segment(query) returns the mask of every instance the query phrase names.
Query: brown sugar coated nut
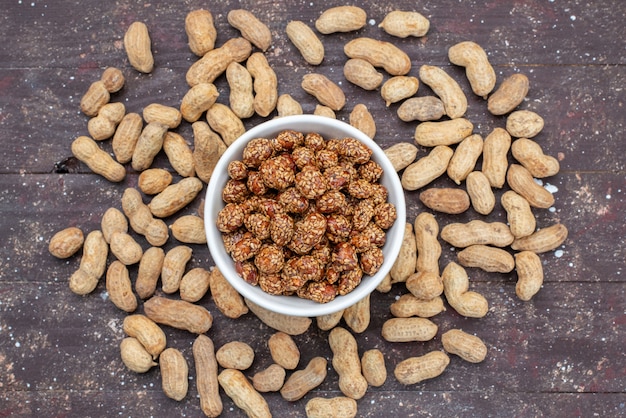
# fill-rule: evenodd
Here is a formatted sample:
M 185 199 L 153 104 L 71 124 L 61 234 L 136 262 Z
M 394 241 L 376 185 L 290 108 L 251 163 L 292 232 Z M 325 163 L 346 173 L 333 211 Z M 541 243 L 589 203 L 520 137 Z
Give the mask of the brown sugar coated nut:
M 385 242 L 385 231 L 395 223 L 397 215 L 395 206 L 387 201 L 388 191 L 378 182 L 383 174 L 382 167 L 371 159 L 372 150 L 354 138 L 326 140 L 318 134 L 285 130 L 273 138 L 255 138 L 244 147 L 241 161 L 230 162 L 228 170 L 230 178 L 223 190 L 222 196 L 225 206 L 219 211 L 216 222 L 218 229 L 222 232 L 226 249 L 236 263 L 238 274 L 251 285 L 258 285 L 264 291 L 274 295 L 292 294 L 324 304 L 351 291 L 361 282 L 363 275 L 374 275 L 382 266 L 385 258 L 381 249 Z

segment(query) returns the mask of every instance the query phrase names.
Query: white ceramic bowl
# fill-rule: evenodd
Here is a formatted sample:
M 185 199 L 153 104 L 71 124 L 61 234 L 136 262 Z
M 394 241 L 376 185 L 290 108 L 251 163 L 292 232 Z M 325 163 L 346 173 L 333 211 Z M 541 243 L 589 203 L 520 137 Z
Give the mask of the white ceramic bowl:
M 399 252 L 403 238 L 406 213 L 404 194 L 398 175 L 381 148 L 365 134 L 348 124 L 331 118 L 312 115 L 299 115 L 278 118 L 265 122 L 249 130 L 229 146 L 217 164 L 209 183 L 205 203 L 205 226 L 209 250 L 216 265 L 228 281 L 241 295 L 264 308 L 278 313 L 295 316 L 312 317 L 329 314 L 351 306 L 372 292 L 388 273 Z M 225 249 L 220 231 L 216 227 L 217 214 L 225 205 L 221 197 L 223 188 L 228 180 L 227 167 L 232 160 L 241 160 L 243 150 L 249 141 L 258 137 L 272 138 L 284 130 L 293 130 L 305 133 L 312 132 L 318 133 L 326 139 L 348 137 L 357 139 L 368 146 L 373 152 L 372 159 L 382 166 L 384 173 L 380 181 L 389 191 L 388 201 L 395 205 L 397 212 L 397 220 L 387 232 L 386 242 L 382 249 L 384 256 L 384 263 L 378 272 L 372 276 L 364 275 L 362 282 L 351 292 L 346 295 L 338 296 L 330 302 L 322 304 L 294 296 L 281 296 L 271 295 L 263 291 L 257 286 L 253 286 L 244 281 L 235 271 L 234 262 Z

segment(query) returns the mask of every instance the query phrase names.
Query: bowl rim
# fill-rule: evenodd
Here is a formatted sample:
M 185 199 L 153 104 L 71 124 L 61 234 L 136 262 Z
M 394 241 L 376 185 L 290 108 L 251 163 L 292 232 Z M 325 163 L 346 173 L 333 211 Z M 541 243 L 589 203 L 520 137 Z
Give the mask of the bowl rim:
M 270 311 L 290 316 L 313 317 L 335 313 L 352 305 L 361 300 L 372 292 L 389 272 L 399 254 L 403 239 L 406 217 L 405 196 L 399 177 L 393 166 L 378 144 L 361 131 L 345 122 L 327 117 L 315 115 L 294 115 L 268 120 L 249 129 L 230 145 L 222 155 L 216 165 L 208 185 L 205 198 L 204 219 L 208 247 L 216 267 L 241 296 Z M 224 249 L 221 233 L 215 226 L 216 213 L 225 205 L 220 194 L 228 177 L 218 173 L 226 173 L 228 163 L 240 155 L 247 142 L 258 137 L 268 137 L 288 129 L 295 130 L 303 133 L 323 131 L 332 133 L 319 133 L 326 139 L 332 136 L 339 137 L 352 137 L 367 145 L 373 152 L 373 159 L 380 164 L 383 169 L 384 182 L 393 185 L 394 195 L 397 217 L 392 227 L 387 232 L 387 240 L 383 247 L 385 252 L 385 261 L 379 271 L 371 276 L 366 276 L 356 288 L 346 295 L 338 296 L 333 300 L 323 304 L 294 296 L 272 295 L 265 292 L 258 287 L 248 284 L 234 271 L 232 258 Z

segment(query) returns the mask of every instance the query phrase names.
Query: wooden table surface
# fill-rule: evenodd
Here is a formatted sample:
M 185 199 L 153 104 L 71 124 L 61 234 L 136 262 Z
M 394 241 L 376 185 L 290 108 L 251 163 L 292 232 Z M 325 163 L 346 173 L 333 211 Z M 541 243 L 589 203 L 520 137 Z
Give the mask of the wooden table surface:
M 624 125 L 626 44 L 623 21 L 626 3 L 620 0 L 432 1 L 362 2 L 368 16 L 367 25 L 356 33 L 321 35 L 327 54 L 319 68 L 307 65 L 285 35 L 286 22 L 298 19 L 312 25 L 325 8 L 341 4 L 336 1 L 173 1 L 13 0 L 0 4 L 0 141 L 0 380 L 0 416 L 92 417 L 109 416 L 201 416 L 191 353 L 192 334 L 166 327 L 168 346 L 180 349 L 191 365 L 189 392 L 180 403 L 162 393 L 158 366 L 143 375 L 127 370 L 119 357 L 124 313 L 110 303 L 102 280 L 94 292 L 81 298 L 69 290 L 68 279 L 80 262 L 80 253 L 67 260 L 54 259 L 47 251 L 48 239 L 59 229 L 76 225 L 86 233 L 99 228 L 101 217 L 108 207 L 121 208 L 120 197 L 126 187 L 137 187 L 138 174 L 128 166 L 125 180 L 115 185 L 71 159 L 70 142 L 87 132 L 88 117 L 79 111 L 80 98 L 108 65 L 121 68 L 127 83 L 111 100 L 123 102 L 128 112 L 139 112 L 151 102 L 177 107 L 188 88 L 184 73 L 197 58 L 189 51 L 183 22 L 188 11 L 210 6 L 218 33 L 218 46 L 239 33 L 226 22 L 229 9 L 247 8 L 272 29 L 273 43 L 265 55 L 279 77 L 279 94 L 289 93 L 311 114 L 317 101 L 299 87 L 303 74 L 321 72 L 340 85 L 347 95 L 347 104 L 336 116 L 346 122 L 355 104 L 366 103 L 377 124 L 376 141 L 384 148 L 398 142 L 412 142 L 416 122 L 404 123 L 396 116 L 397 104 L 386 107 L 378 91 L 365 91 L 343 78 L 344 43 L 360 35 L 393 42 L 411 56 L 414 77 L 423 63 L 440 66 L 457 80 L 469 99 L 468 117 L 474 124 L 474 132 L 486 136 L 494 127 L 503 127 L 507 118 L 490 116 L 484 100 L 472 94 L 462 68 L 450 65 L 446 49 L 458 42 L 471 39 L 484 47 L 500 81 L 516 72 L 527 74 L 531 90 L 520 108 L 535 111 L 545 119 L 545 127 L 536 139 L 547 154 L 557 157 L 562 170 L 544 181 L 556 198 L 553 208 L 535 211 L 539 228 L 561 221 L 569 230 L 568 240 L 556 250 L 541 255 L 546 280 L 540 292 L 528 303 L 515 297 L 515 273 L 499 274 L 470 269 L 471 287 L 489 299 L 490 311 L 483 319 L 466 319 L 450 308 L 431 319 L 440 327 L 437 337 L 426 343 L 388 343 L 379 335 L 383 322 L 390 318 L 389 305 L 408 290 L 397 283 L 390 292 L 371 295 L 371 323 L 364 333 L 354 333 L 361 352 L 378 347 L 385 355 L 389 378 L 382 387 L 371 387 L 358 403 L 358 416 L 582 416 L 626 416 L 626 300 L 624 291 L 626 188 Z M 454 355 L 442 376 L 404 387 L 392 375 L 398 361 L 441 348 L 441 332 L 457 327 L 483 338 L 489 349 L 485 362 L 470 365 Z M 247 377 L 271 364 L 266 340 L 275 332 L 250 314 L 235 320 L 222 316 L 208 294 L 199 302 L 214 314 L 214 326 L 207 333 L 217 347 L 236 339 L 252 345 L 257 355 Z M 156 69 L 148 76 L 131 69 L 123 48 L 123 35 L 132 21 L 145 21 L 151 34 Z M 418 11 L 430 19 L 430 32 L 423 38 L 394 39 L 376 26 L 393 9 Z M 338 376 L 329 364 L 326 381 L 298 402 L 285 402 L 277 392 L 264 395 L 274 416 L 303 416 L 306 402 L 314 396 L 339 397 Z M 301 352 L 300 369 L 314 356 L 332 357 L 326 335 L 314 323 L 307 332 L 294 338 Z M 507 221 L 499 203 L 491 215 L 483 217 L 471 210 L 460 216 L 435 214 L 440 225 L 477 219 Z M 186 268 L 214 266 L 207 247 L 193 244 L 193 258 Z M 425 209 L 414 192 L 407 192 L 407 222 Z M 222 392 L 225 416 L 244 416 L 243 412 Z M 228 86 L 223 75 L 216 80 L 221 103 L 227 103 Z M 457 257 L 444 241 L 441 267 Z M 177 130 L 192 145 L 191 125 L 184 122 Z M 195 213 L 203 197 L 203 193 L 180 213 Z M 172 170 L 163 152 L 154 165 Z M 256 116 L 244 121 L 247 129 L 266 119 Z M 432 186 L 452 186 L 445 175 Z M 172 237 L 163 248 L 168 249 L 178 244 Z M 422 84 L 418 96 L 432 93 Z M 110 140 L 100 145 L 111 152 Z M 420 158 L 429 151 L 420 146 Z M 170 225 L 178 215 L 165 220 Z

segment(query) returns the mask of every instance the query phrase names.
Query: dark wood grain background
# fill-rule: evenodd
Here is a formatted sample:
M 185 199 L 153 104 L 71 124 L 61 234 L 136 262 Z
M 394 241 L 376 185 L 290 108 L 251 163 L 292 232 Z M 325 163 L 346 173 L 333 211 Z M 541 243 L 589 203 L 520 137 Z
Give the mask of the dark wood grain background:
M 468 117 L 483 136 L 506 119 L 489 115 L 484 101 L 472 94 L 462 68 L 450 65 L 446 49 L 458 42 L 471 39 L 485 48 L 500 80 L 519 71 L 530 78 L 530 93 L 521 107 L 543 115 L 546 127 L 537 138 L 545 152 L 560 159 L 561 172 L 545 181 L 554 187 L 556 203 L 550 210 L 536 211 L 539 228 L 560 221 L 569 228 L 569 237 L 560 249 L 541 255 L 546 278 L 542 290 L 528 303 L 515 297 L 515 274 L 489 274 L 471 269 L 472 286 L 490 301 L 489 315 L 479 320 L 462 318 L 451 309 L 433 319 L 441 331 L 428 343 L 387 343 L 379 336 L 382 323 L 391 316 L 388 306 L 407 289 L 398 284 L 388 293 L 372 294 L 372 320 L 366 332 L 356 335 L 361 352 L 376 347 L 385 353 L 389 377 L 383 387 L 371 388 L 358 403 L 359 416 L 569 416 L 626 416 L 626 303 L 624 290 L 626 190 L 624 117 L 626 46 L 623 18 L 626 14 L 626 2 L 616 0 L 564 1 L 560 0 L 422 1 L 363 2 L 369 25 L 355 33 L 321 36 L 327 55 L 319 68 L 307 65 L 285 35 L 285 25 L 294 18 L 312 24 L 325 8 L 342 4 L 336 1 L 129 1 L 10 0 L 0 4 L 0 263 L 0 416 L 77 417 L 123 416 L 142 417 L 202 416 L 191 366 L 190 391 L 180 403 L 163 395 L 158 367 L 143 375 L 128 371 L 120 360 L 118 345 L 124 335 L 121 325 L 125 315 L 109 301 L 103 284 L 84 298 L 71 294 L 66 281 L 79 264 L 80 254 L 62 262 L 48 254 L 47 243 L 56 230 L 76 225 L 86 232 L 99 228 L 101 216 L 110 206 L 119 207 L 123 189 L 137 186 L 137 175 L 129 166 L 127 178 L 120 184 L 111 183 L 69 159 L 72 139 L 87 132 L 87 117 L 78 111 L 80 98 L 107 65 L 121 68 L 126 78 L 125 88 L 111 97 L 136 113 L 152 102 L 178 107 L 187 89 L 184 73 L 197 58 L 187 48 L 184 19 L 188 11 L 205 7 L 212 11 L 218 32 L 217 45 L 238 34 L 225 20 L 229 9 L 247 8 L 272 29 L 273 43 L 266 56 L 279 77 L 279 93 L 289 93 L 311 114 L 317 102 L 299 87 L 302 75 L 319 71 L 341 85 L 347 95 L 347 106 L 336 115 L 346 122 L 353 106 L 366 103 L 377 123 L 376 141 L 384 148 L 400 141 L 412 141 L 416 123 L 402 123 L 396 115 L 397 103 L 387 108 L 378 91 L 367 92 L 345 81 L 343 44 L 360 35 L 393 42 L 411 56 L 415 77 L 421 64 L 440 65 L 461 84 L 469 99 Z M 441 377 L 410 386 L 400 385 L 391 374 L 400 360 L 441 348 L 440 333 L 456 326 L 481 337 L 490 349 L 485 362 L 471 365 L 454 356 Z M 219 314 L 208 294 L 200 303 L 213 312 L 216 322 L 208 334 L 218 347 L 231 340 L 243 340 L 256 350 L 256 360 L 246 374 L 251 376 L 271 363 L 266 339 L 274 332 L 251 314 L 233 321 Z M 156 69 L 147 76 L 130 68 L 121 42 L 128 25 L 137 19 L 149 25 Z M 430 32 L 423 38 L 400 39 L 391 37 L 376 26 L 393 9 L 419 11 L 431 20 Z M 302 400 L 290 404 L 277 394 L 265 395 L 274 416 L 303 416 L 305 402 L 313 396 L 340 396 L 336 374 L 331 367 L 325 382 Z M 313 325 L 307 333 L 294 338 L 302 353 L 301 368 L 314 356 L 331 357 L 326 334 Z M 180 349 L 191 364 L 192 334 L 167 328 L 168 345 Z M 206 247 L 195 244 L 189 268 L 214 265 Z M 424 208 L 414 192 L 406 192 L 409 222 Z M 479 217 L 473 211 L 457 216 L 436 215 L 440 225 Z M 244 414 L 222 393 L 225 417 Z M 228 89 L 224 76 L 216 80 L 222 102 L 226 104 Z M 500 206 L 485 220 L 506 220 Z M 442 265 L 456 256 L 444 243 Z M 189 123 L 176 130 L 192 143 Z M 164 155 L 159 155 L 154 165 L 171 169 Z M 265 120 L 255 116 L 244 122 L 248 128 Z M 200 197 L 182 212 L 193 213 L 200 203 Z M 433 185 L 450 185 L 445 176 Z M 423 84 L 417 95 L 430 94 Z M 109 140 L 101 145 L 110 152 Z M 172 238 L 165 249 L 177 244 Z

